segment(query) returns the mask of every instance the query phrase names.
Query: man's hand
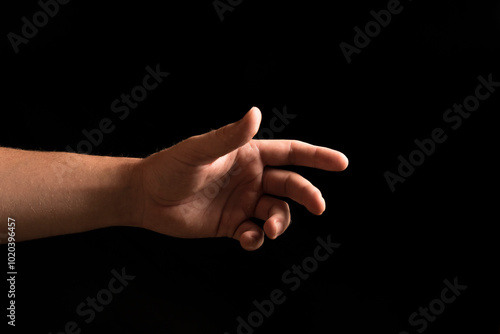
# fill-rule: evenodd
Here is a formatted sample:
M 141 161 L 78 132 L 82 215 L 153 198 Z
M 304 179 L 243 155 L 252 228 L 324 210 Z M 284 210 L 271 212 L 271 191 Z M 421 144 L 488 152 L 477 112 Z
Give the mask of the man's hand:
M 297 141 L 285 140 L 252 140 L 258 130 L 261 120 L 261 113 L 255 106 L 239 121 L 210 132 L 189 138 L 178 144 L 147 157 L 138 163 L 139 181 L 142 185 L 139 200 L 140 219 L 139 226 L 175 237 L 193 238 L 210 237 L 230 237 L 240 241 L 241 246 L 248 251 L 258 249 L 263 243 L 265 233 L 271 240 L 282 234 L 290 224 L 289 204 L 273 196 L 287 197 L 303 205 L 312 213 L 318 215 L 325 211 L 325 202 L 319 190 L 299 174 L 272 167 L 284 165 L 301 165 L 331 171 L 343 171 L 348 165 L 348 159 L 338 151 Z M 264 231 L 249 219 L 253 217 L 264 220 Z
M 305 206 L 314 214 L 321 214 L 325 209 L 325 203 L 319 190 L 308 181 L 294 172 L 273 168 L 282 165 L 302 165 L 332 171 L 341 171 L 347 167 L 347 158 L 341 153 L 327 148 L 314 146 L 299 141 L 279 140 L 252 140 L 260 125 L 261 112 L 253 107 L 240 121 L 202 135 L 192 137 L 144 159 L 85 155 L 65 152 L 39 152 L 0 147 L 0 220 L 6 222 L 8 217 L 16 219 L 16 241 L 82 232 L 112 226 L 138 226 L 175 237 L 194 238 L 226 236 L 239 240 L 243 249 L 254 250 L 262 245 L 265 233 L 271 240 L 283 233 L 290 223 L 290 211 L 287 203 L 275 197 L 288 197 Z M 264 231 L 250 220 L 253 216 L 264 221 Z M 1 223 L 0 233 L 6 233 L 8 225 Z

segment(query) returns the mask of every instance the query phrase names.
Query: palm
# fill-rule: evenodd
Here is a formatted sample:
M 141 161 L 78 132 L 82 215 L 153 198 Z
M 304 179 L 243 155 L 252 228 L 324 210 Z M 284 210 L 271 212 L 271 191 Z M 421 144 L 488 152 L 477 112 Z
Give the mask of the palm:
M 275 238 L 286 229 L 290 221 L 289 205 L 275 196 L 288 197 L 304 205 L 314 214 L 320 214 L 324 209 L 324 201 L 318 189 L 301 176 L 293 172 L 267 167 L 294 164 L 330 170 L 343 170 L 347 165 L 347 161 L 340 152 L 295 141 L 250 140 L 259 127 L 261 113 L 253 115 L 249 112 L 245 118 L 238 122 L 200 136 L 192 137 L 178 144 L 144 159 L 142 176 L 144 208 L 143 227 L 165 234 L 177 237 L 195 238 L 202 237 L 231 237 L 239 240 L 244 248 L 250 250 L 260 247 L 264 239 L 264 232 L 271 238 Z M 253 217 L 264 220 L 264 231 L 250 220 Z
M 166 234 L 178 237 L 215 237 L 223 236 L 232 237 L 237 227 L 246 220 L 254 216 L 254 209 L 259 199 L 263 195 L 262 186 L 262 175 L 264 166 L 256 146 L 253 141 L 208 165 L 194 166 L 185 163 L 182 157 L 169 157 L 170 163 L 164 172 L 165 178 L 162 183 L 176 186 L 154 190 L 154 186 L 148 186 L 151 198 L 147 212 L 160 216 L 145 220 L 145 227 Z M 180 184 L 178 180 L 187 180 Z M 184 226 L 183 230 L 178 228 Z

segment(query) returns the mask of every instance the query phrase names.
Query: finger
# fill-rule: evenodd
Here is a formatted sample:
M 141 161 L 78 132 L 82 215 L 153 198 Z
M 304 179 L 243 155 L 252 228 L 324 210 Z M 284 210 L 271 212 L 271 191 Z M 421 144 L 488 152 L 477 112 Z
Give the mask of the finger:
M 241 247 L 246 250 L 251 251 L 255 250 L 261 247 L 264 241 L 264 233 L 262 229 L 254 223 L 250 221 L 245 221 L 239 225 L 235 232 L 233 236 L 234 239 L 239 240 Z
M 264 194 L 259 200 L 256 206 L 254 215 L 257 218 L 265 221 L 264 226 L 264 230 L 267 236 L 271 239 L 275 239 L 285 231 L 290 224 L 291 220 L 290 210 L 288 204 L 284 201 Z
M 338 151 L 328 148 L 309 144 L 304 142 L 293 140 L 255 140 L 259 148 L 263 162 L 267 165 L 273 166 L 290 165 L 297 165 L 311 167 L 331 171 L 341 171 L 348 167 L 348 159 L 344 154 Z
M 257 132 L 262 118 L 261 112 L 258 108 L 254 107 L 247 112 L 243 118 L 238 121 L 201 135 L 194 136 L 189 138 L 171 148 L 177 150 L 188 164 L 201 165 L 210 163 L 242 146 L 251 140 Z
M 264 193 L 282 197 L 287 197 L 306 207 L 311 213 L 318 215 L 322 214 L 325 209 L 325 202 L 321 194 L 320 190 L 313 185 L 305 178 L 295 172 L 271 168 L 266 168 L 264 171 L 262 181 L 262 185 Z

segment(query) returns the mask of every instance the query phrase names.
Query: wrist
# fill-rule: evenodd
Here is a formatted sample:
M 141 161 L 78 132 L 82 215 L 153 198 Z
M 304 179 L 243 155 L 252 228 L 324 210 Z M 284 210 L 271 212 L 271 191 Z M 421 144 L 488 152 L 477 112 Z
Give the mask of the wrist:
M 116 202 L 115 205 L 115 219 L 111 222 L 110 226 L 119 226 L 142 227 L 142 223 L 144 208 L 144 204 L 143 195 L 141 159 L 137 158 L 115 158 L 120 160 L 117 163 L 117 168 L 118 176 L 116 184 L 115 195 Z

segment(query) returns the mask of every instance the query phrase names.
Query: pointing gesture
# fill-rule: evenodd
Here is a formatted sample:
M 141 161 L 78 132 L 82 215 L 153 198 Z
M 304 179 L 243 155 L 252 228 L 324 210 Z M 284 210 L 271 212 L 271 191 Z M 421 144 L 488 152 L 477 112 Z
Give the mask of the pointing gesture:
M 253 140 L 261 121 L 261 112 L 253 107 L 241 120 L 205 134 L 192 137 L 143 159 L 133 158 L 97 156 L 64 152 L 49 152 L 29 151 L 0 147 L 0 215 L 17 220 L 16 241 L 80 232 L 111 226 L 138 226 L 171 236 L 184 238 L 229 237 L 238 240 L 245 250 L 256 250 L 263 244 L 265 234 L 272 240 L 283 233 L 291 223 L 288 203 L 276 197 L 289 198 L 303 205 L 312 213 L 318 215 L 325 211 L 325 203 L 319 190 L 299 174 L 277 168 L 283 165 L 299 165 L 331 171 L 341 171 L 347 167 L 347 159 L 343 154 L 331 149 L 291 140 Z M 263 229 L 251 221 L 252 217 L 265 221 Z M 0 233 L 7 233 L 6 224 Z
M 260 109 L 253 107 L 241 120 L 204 134 L 191 137 L 171 147 L 156 153 L 142 160 L 139 165 L 142 185 L 140 200 L 142 204 L 140 226 L 161 233 L 176 237 L 188 238 L 211 237 L 230 237 L 238 240 L 245 250 L 256 250 L 264 243 L 264 233 L 273 240 L 283 233 L 290 224 L 290 211 L 287 203 L 274 196 L 287 197 L 306 207 L 312 214 L 320 215 L 325 209 L 325 202 L 320 191 L 305 178 L 295 172 L 274 168 L 283 165 L 305 166 L 330 171 L 343 171 L 349 162 L 342 153 L 328 148 L 315 146 L 303 142 L 291 140 L 252 140 L 259 128 L 261 117 Z M 253 216 L 264 221 L 264 230 L 250 220 Z

